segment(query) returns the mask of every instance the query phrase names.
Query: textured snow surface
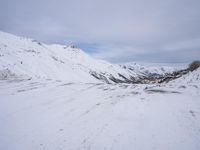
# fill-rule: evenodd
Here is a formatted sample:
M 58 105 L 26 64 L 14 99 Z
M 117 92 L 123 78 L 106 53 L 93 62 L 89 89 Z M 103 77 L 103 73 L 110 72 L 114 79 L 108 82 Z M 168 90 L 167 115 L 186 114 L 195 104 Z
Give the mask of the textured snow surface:
M 103 83 L 72 83 L 50 80 L 2 80 L 0 83 L 0 149 L 5 150 L 61 150 L 75 150 L 79 149 L 84 150 L 100 150 L 104 149 L 125 150 L 135 149 L 136 150 L 152 150 L 156 149 L 161 150 L 200 150 L 200 103 L 199 99 L 200 95 L 199 84 L 181 85 L 174 84 L 160 85 L 131 85 L 121 84 L 111 85 Z
M 0 80 L 10 79 L 15 78 L 18 76 L 13 73 L 8 69 L 3 69 L 5 70 L 0 70 Z
M 111 75 L 120 78 L 118 72 L 127 77 L 131 75 L 136 78 L 140 76 L 162 74 L 173 71 L 173 68 L 151 67 L 144 67 L 137 64 L 114 65 L 104 61 L 94 59 L 89 56 L 79 49 L 70 46 L 52 45 L 47 45 L 31 39 L 21 38 L 6 33 L 0 32 L 0 150 L 200 150 L 200 69 L 185 75 L 168 83 L 158 84 L 106 84 L 94 78 L 90 74 L 91 70 L 104 75 L 107 77 Z

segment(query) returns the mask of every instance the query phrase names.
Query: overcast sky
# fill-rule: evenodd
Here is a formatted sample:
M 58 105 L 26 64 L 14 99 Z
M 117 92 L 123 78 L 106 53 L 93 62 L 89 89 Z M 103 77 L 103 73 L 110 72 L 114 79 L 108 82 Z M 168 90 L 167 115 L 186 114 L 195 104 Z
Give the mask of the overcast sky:
M 180 62 L 189 62 L 195 59 L 200 59 L 200 0 L 0 0 L 0 30 L 11 33 L 37 39 L 47 43 L 53 43 L 68 44 L 72 43 L 77 45 L 85 51 L 95 57 L 105 59 L 114 62 L 128 62 L 132 61 L 151 62 L 165 62 L 169 63 Z

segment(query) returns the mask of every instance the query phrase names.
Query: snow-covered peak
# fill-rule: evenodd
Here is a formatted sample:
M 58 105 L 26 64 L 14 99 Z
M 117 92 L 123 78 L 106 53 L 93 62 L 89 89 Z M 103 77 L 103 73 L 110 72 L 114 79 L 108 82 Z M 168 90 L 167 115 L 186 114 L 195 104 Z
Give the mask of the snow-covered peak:
M 99 79 L 109 83 L 116 82 L 134 82 L 138 79 L 145 76 L 163 74 L 171 69 L 166 70 L 163 68 L 149 68 L 138 65 L 122 65 L 112 64 L 106 61 L 95 59 L 91 57 L 83 51 L 75 46 L 69 45 L 70 46 L 54 44 L 48 45 L 33 39 L 15 36 L 11 34 L 0 32 L 0 70 L 4 70 L 7 69 L 16 75 L 21 76 L 25 76 L 33 78 L 40 78 L 62 80 L 66 80 L 72 82 L 100 82 L 96 79 Z

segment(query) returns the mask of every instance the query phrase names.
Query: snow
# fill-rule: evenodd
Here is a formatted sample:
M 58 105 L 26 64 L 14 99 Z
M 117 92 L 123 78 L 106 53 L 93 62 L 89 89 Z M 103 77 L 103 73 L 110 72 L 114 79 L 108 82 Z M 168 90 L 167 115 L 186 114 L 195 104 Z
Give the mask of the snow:
M 140 65 L 142 64 L 132 63 L 128 63 L 121 65 L 127 68 L 127 69 L 131 69 L 135 71 L 138 74 L 143 75 L 147 74 L 146 75 L 150 74 L 154 75 L 158 74 L 156 75 L 165 75 L 167 73 L 171 73 L 176 70 L 185 68 L 187 66 L 179 66 L 171 67 L 171 65 L 169 64 L 157 64 L 151 63 Z
M 182 88 L 174 87 L 170 85 L 166 86 L 144 85 L 129 85 L 123 84 L 111 85 L 103 83 L 99 84 L 95 83 L 67 83 L 49 80 L 48 81 L 38 80 L 25 80 L 21 81 L 5 80 L 0 82 L 0 93 L 1 97 L 0 104 L 0 149 L 8 150 L 45 149 L 51 150 L 60 149 L 93 149 L 97 150 L 104 149 L 114 149 L 118 150 L 131 149 L 140 149 L 144 150 L 159 149 L 165 150 L 170 149 L 174 150 L 178 149 L 187 150 L 196 150 L 200 148 L 200 117 L 199 113 L 200 107 L 199 94 L 199 88 L 191 87 Z M 148 92 L 152 90 L 153 88 L 155 92 Z
M 189 72 L 189 73 L 174 81 L 172 81 L 176 83 L 189 84 L 195 84 L 200 87 L 200 68 L 198 68 L 198 69 L 192 72 Z
M 13 73 L 8 69 L 3 69 L 5 70 L 0 70 L 0 80 L 10 79 L 15 78 L 18 76 Z
M 70 46 L 52 45 L 48 45 L 28 39 L 20 38 L 6 33 L 0 32 L 0 116 L 0 150 L 103 150 L 132 150 L 200 150 L 200 103 L 199 99 L 200 95 L 200 69 L 185 75 L 168 83 L 156 84 L 107 84 L 92 77 L 88 71 L 102 72 L 106 74 L 116 76 L 119 72 L 126 75 L 133 74 L 137 77 L 145 73 L 141 70 L 149 70 L 150 73 L 162 73 L 170 71 L 172 68 L 159 70 L 159 67 L 152 69 L 148 67 L 130 70 L 124 68 L 119 65 L 114 65 L 105 61 L 97 60 L 92 58 L 79 49 Z
M 93 73 L 104 76 L 109 82 L 113 82 L 108 78 L 114 77 L 120 80 L 125 80 L 119 74 L 119 73 L 128 79 L 134 78 L 137 79 L 142 75 L 146 75 L 148 76 L 151 71 L 154 74 L 162 74 L 167 72 L 173 70 L 168 68 L 166 72 L 164 68 L 151 70 L 150 67 L 144 69 L 144 67 L 136 66 L 132 65 L 131 69 L 125 69 L 120 65 L 114 64 L 101 60 L 94 59 L 82 51 L 82 50 L 72 46 L 58 45 L 56 44 L 52 45 L 48 45 L 37 41 L 32 39 L 19 37 L 6 33 L 0 31 L 0 70 L 9 69 L 14 73 L 21 76 L 21 75 L 28 76 L 33 78 L 54 79 L 77 82 L 99 82 L 90 74 Z

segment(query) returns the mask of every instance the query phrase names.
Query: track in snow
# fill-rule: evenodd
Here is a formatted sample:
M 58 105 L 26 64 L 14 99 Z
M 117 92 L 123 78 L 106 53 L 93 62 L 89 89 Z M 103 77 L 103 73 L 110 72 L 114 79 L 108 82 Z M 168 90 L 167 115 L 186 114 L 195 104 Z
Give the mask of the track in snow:
M 51 80 L 41 80 L 0 80 L 0 149 L 3 150 L 61 150 L 100 150 L 104 149 L 125 150 L 133 149 L 150 150 L 156 149 L 161 150 L 175 150 L 179 149 L 184 150 L 195 150 L 200 149 L 200 106 L 199 95 L 200 97 L 199 87 L 191 84 L 185 87 L 180 84 L 150 85 L 138 85 L 118 84 L 112 85 L 101 83 L 76 83 Z

